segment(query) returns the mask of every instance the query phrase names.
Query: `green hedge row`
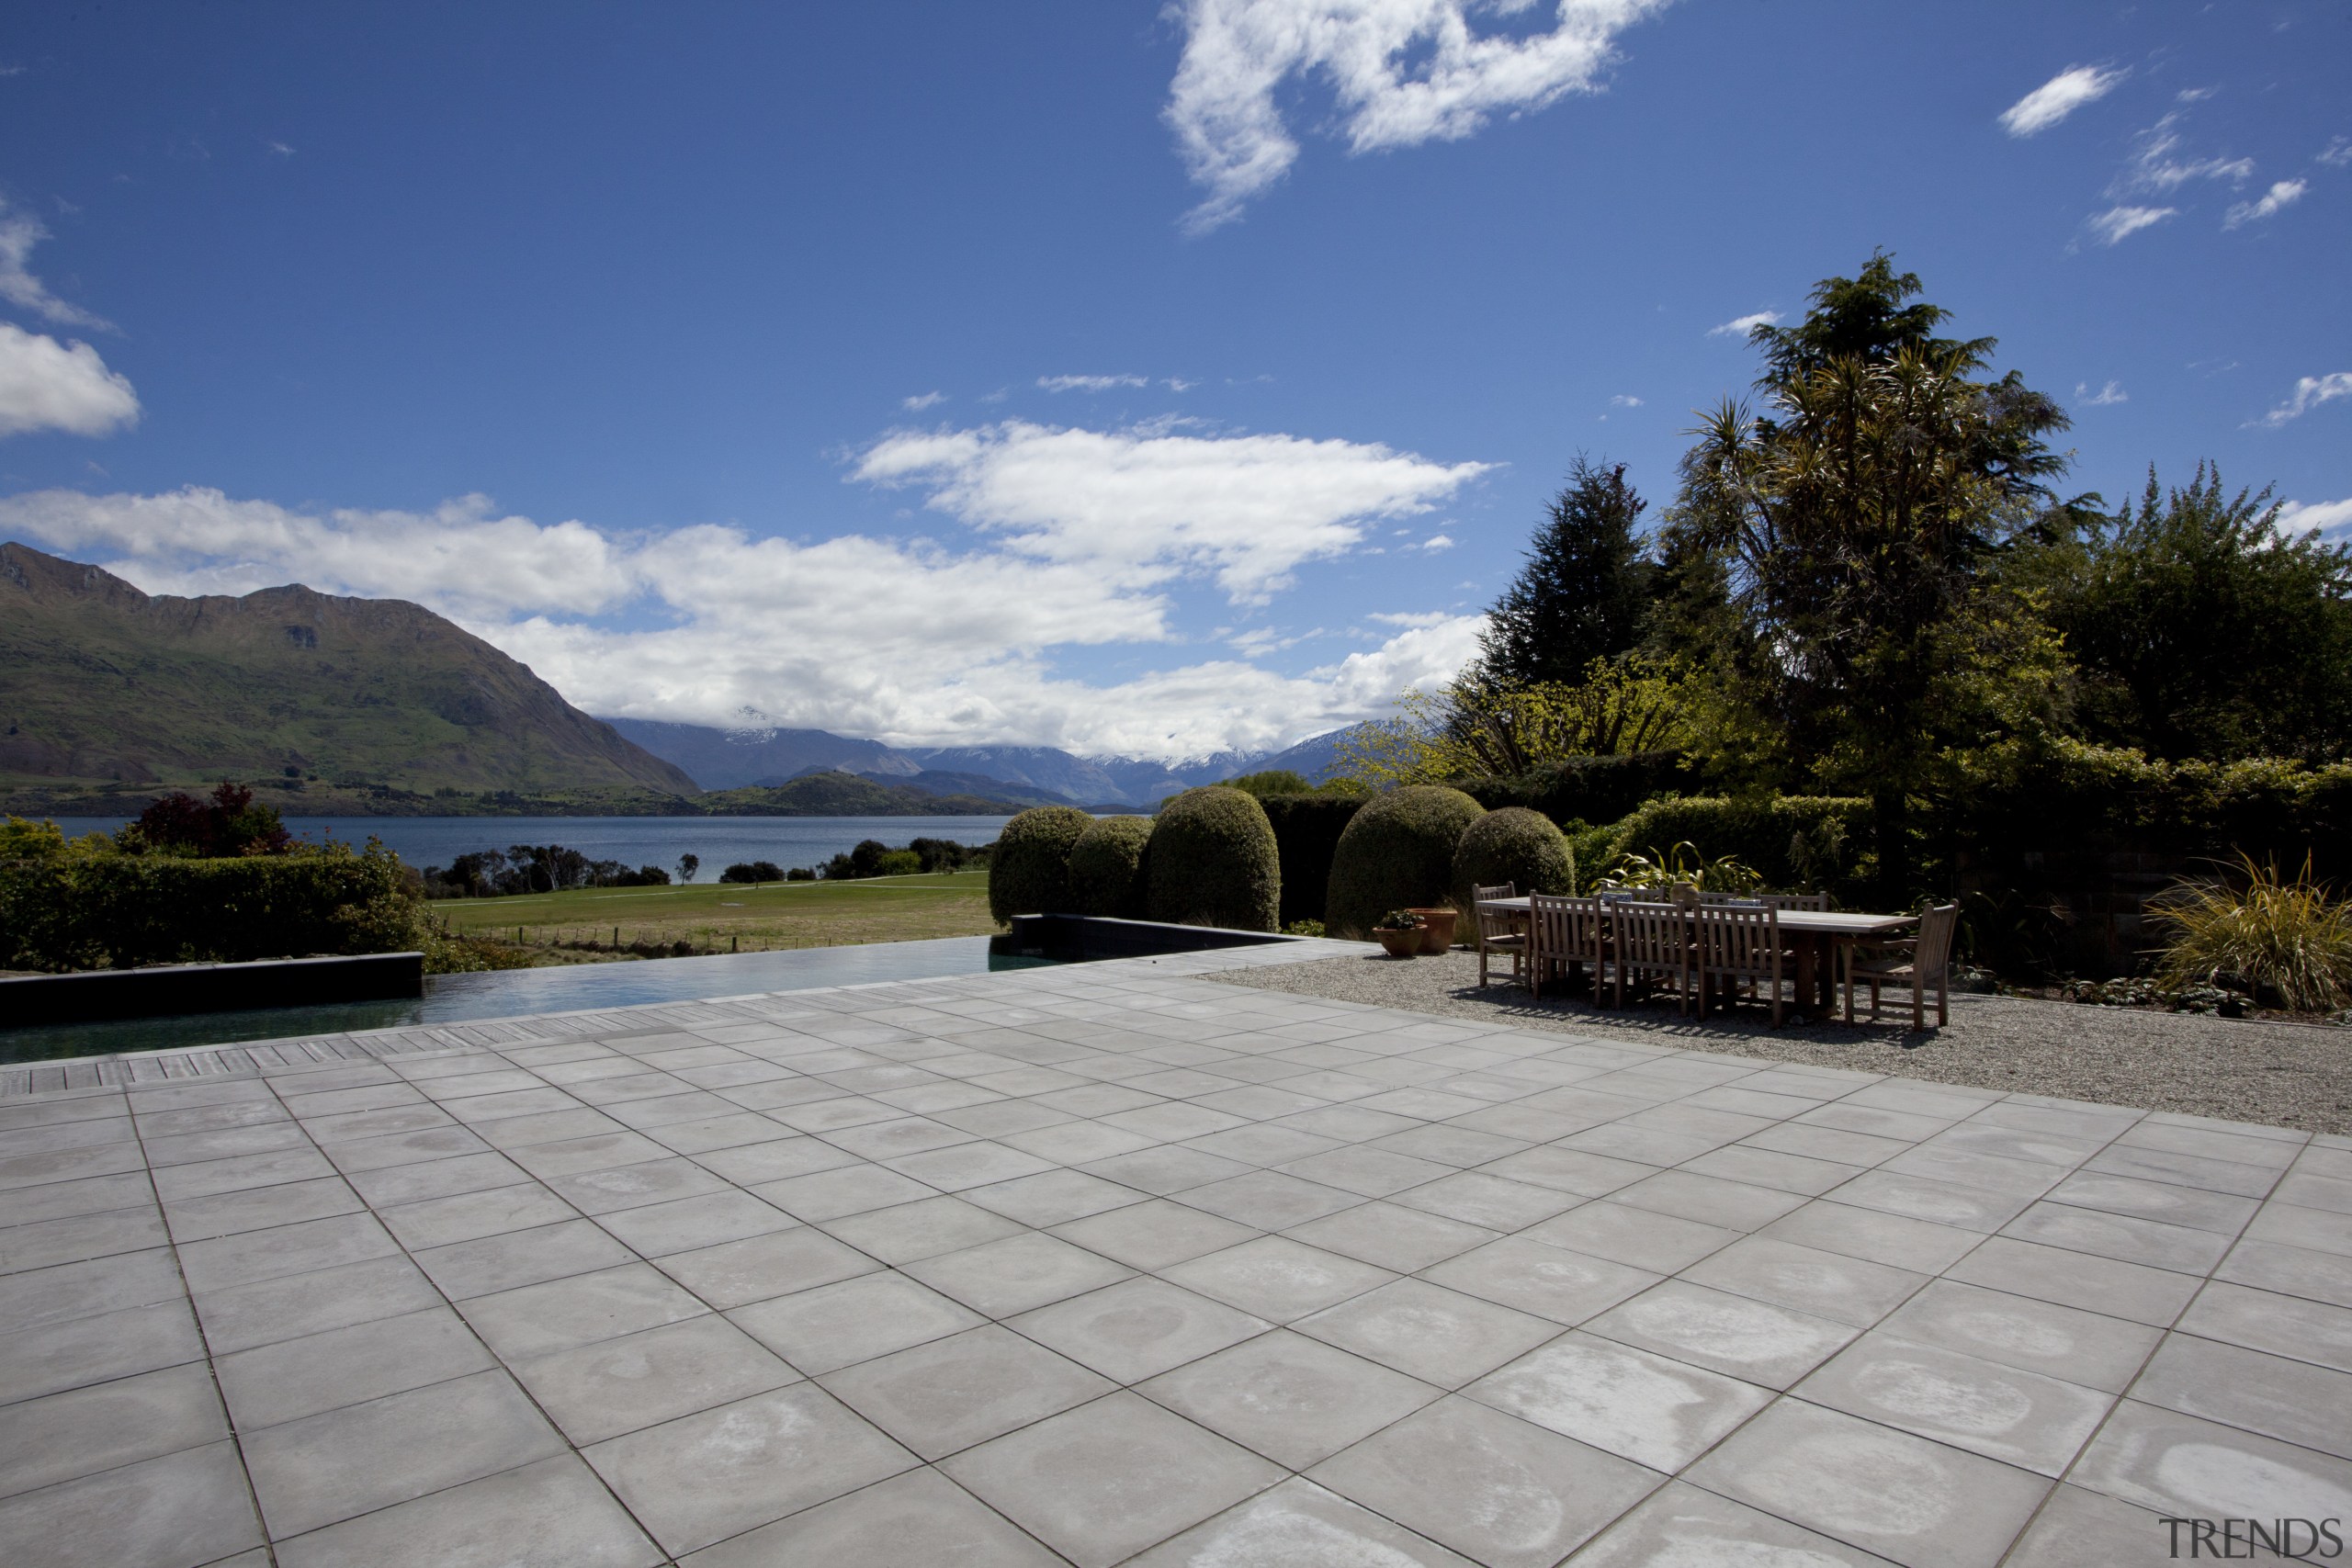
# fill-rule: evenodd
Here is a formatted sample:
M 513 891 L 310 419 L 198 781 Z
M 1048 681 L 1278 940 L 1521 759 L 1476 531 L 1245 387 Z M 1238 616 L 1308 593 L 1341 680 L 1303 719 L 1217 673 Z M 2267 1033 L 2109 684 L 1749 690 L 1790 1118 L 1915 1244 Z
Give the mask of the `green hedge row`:
M 1595 883 L 1623 852 L 1664 852 L 1687 840 L 1708 861 L 1734 855 L 1758 873 L 1768 887 L 1822 889 L 1849 902 L 1862 894 L 1875 862 L 1870 849 L 1871 815 L 1868 801 L 1843 797 L 1693 797 L 1652 800 L 1612 826 L 1572 839 L 1580 875 Z
M 2337 881 L 2352 879 L 2352 763 L 2311 766 L 2285 758 L 2225 762 L 2151 761 L 2135 751 L 2067 744 L 2040 753 L 1939 817 L 1930 829 L 1954 852 L 1998 848 L 2061 852 L 2128 851 L 2163 857 L 2231 857 L 2242 850 L 2260 861 L 2276 857 L 2291 873 L 2310 852 L 2318 876 Z
M 1656 797 L 1701 789 L 1700 780 L 1684 755 L 1676 751 L 1653 751 L 1623 756 L 1571 758 L 1516 776 L 1476 778 L 1458 782 L 1457 786 L 1491 811 L 1515 806 L 1535 810 L 1564 826 L 1577 821 L 1592 824 L 1615 823 Z
M 1159 922 L 1272 932 L 1278 929 L 1282 875 L 1276 837 L 1258 799 L 1239 789 L 1214 785 L 1187 790 L 1162 802 L 1152 829 L 1146 865 L 1150 919 Z
M 1260 797 L 1274 835 L 1281 864 L 1281 926 L 1325 919 L 1325 901 L 1333 857 L 1343 831 L 1368 797 L 1303 795 L 1281 795 Z
M 218 859 L 83 852 L 0 863 L 0 967 L 55 971 L 185 962 L 238 962 L 263 958 L 396 951 L 418 944 L 417 908 L 394 855 L 376 848 L 363 852 L 334 845 L 292 854 Z

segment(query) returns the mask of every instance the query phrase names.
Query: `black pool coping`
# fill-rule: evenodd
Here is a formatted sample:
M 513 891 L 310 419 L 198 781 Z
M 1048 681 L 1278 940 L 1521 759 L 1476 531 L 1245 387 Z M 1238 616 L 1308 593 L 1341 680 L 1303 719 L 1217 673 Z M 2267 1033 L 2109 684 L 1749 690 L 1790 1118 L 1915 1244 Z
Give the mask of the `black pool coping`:
M 228 964 L 192 964 L 0 979 L 0 1017 L 9 1028 L 422 997 L 424 991 L 422 952 L 279 959 Z
M 1035 914 L 1012 917 L 1009 933 L 993 938 L 994 950 L 1006 954 L 1068 962 L 1151 956 L 1256 945 L 1306 942 L 1313 939 L 1270 932 L 1069 914 Z

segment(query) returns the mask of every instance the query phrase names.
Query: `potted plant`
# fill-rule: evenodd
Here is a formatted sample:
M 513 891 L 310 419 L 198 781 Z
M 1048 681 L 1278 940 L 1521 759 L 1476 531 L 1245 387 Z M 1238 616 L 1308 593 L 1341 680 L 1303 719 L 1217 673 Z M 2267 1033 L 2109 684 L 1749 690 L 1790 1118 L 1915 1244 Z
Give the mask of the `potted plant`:
M 1373 928 L 1373 934 L 1391 958 L 1409 958 L 1419 953 L 1423 940 L 1423 924 L 1419 915 L 1411 909 L 1398 908 L 1387 912 Z
M 1425 954 L 1443 954 L 1452 949 L 1458 914 L 1451 905 L 1433 907 L 1417 907 L 1408 911 L 1419 919 L 1422 930 L 1420 952 Z

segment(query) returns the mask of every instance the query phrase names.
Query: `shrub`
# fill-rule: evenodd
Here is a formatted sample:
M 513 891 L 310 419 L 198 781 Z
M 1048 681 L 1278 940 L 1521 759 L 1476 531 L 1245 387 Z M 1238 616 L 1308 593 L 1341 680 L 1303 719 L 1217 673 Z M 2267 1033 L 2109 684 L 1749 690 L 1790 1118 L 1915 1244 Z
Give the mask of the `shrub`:
M 1313 787 L 1304 776 L 1293 770 L 1282 769 L 1259 772 L 1230 778 L 1222 782 L 1225 786 L 1238 789 L 1259 797 L 1311 794 Z
M 1574 891 L 1577 867 L 1566 839 L 1549 818 L 1530 808 L 1506 807 L 1471 821 L 1457 841 L 1453 865 L 1453 895 L 1459 908 L 1470 910 L 1474 886 L 1511 883 L 1519 893 L 1568 894 Z
M 910 848 L 888 851 L 877 862 L 875 875 L 894 876 L 918 874 L 924 870 L 921 855 Z
M 992 918 L 1001 925 L 1018 914 L 1069 912 L 1071 903 L 1068 872 L 1069 856 L 1077 840 L 1094 818 L 1074 807 L 1051 806 L 1033 808 L 1014 816 L 1006 825 L 993 848 L 989 869 L 989 897 Z
M 1454 851 L 1465 829 L 1486 812 L 1476 800 L 1456 789 L 1410 784 L 1372 798 L 1352 816 L 1338 841 L 1330 871 L 1324 919 L 1333 935 L 1361 939 L 1383 912 L 1398 906 L 1430 906 L 1447 899 L 1452 887 Z
M 1183 924 L 1265 931 L 1278 930 L 1281 879 L 1280 855 L 1272 828 L 1258 799 L 1242 791 L 1222 785 L 1189 790 L 1162 802 L 1152 833 L 1152 852 L 1148 859 L 1148 909 L 1153 919 Z
M 1758 798 L 1690 797 L 1653 801 L 1617 824 L 1609 859 L 1587 863 L 1588 874 L 1607 867 L 1617 855 L 1629 852 L 1650 855 L 1687 845 L 1690 859 L 1704 863 L 1735 859 L 1770 888 L 1804 888 L 1830 891 L 1845 902 L 1860 897 L 1871 875 L 1870 859 L 1863 848 L 1869 838 L 1870 804 L 1859 798 L 1781 796 Z
M 1152 818 L 1136 816 L 1114 816 L 1095 819 L 1080 836 L 1070 852 L 1068 874 L 1076 910 L 1082 915 L 1132 919 L 1145 919 L 1148 908 L 1147 850 L 1154 829 Z
M 1668 750 L 1607 756 L 1570 758 L 1542 765 L 1515 776 L 1473 778 L 1461 781 L 1458 786 L 1492 811 L 1513 805 L 1539 811 L 1565 829 L 1573 821 L 1602 823 L 1617 821 L 1655 797 L 1696 788 L 1697 775 L 1681 752 Z
M 1281 919 L 1285 930 L 1303 921 L 1321 924 L 1333 856 L 1346 825 L 1364 803 L 1364 797 L 1321 791 L 1312 795 L 1261 796 L 1261 804 L 1273 829 L 1279 852 L 1282 886 Z
M 721 883 L 737 884 L 755 884 L 786 880 L 786 872 L 774 863 L 763 860 L 751 863 L 737 863 L 729 864 L 720 874 L 718 879 Z
M 263 958 L 396 951 L 416 947 L 422 935 L 420 908 L 396 856 L 373 842 L 362 852 L 338 842 L 277 855 L 197 858 L 74 848 L 0 863 L 0 967 L 54 971 L 184 962 L 239 962 Z
M 2290 1009 L 2309 1012 L 2331 1011 L 2352 1000 L 2352 904 L 2334 899 L 2326 886 L 2312 882 L 2310 858 L 2294 882 L 2284 881 L 2275 862 L 2264 865 L 2242 856 L 2243 890 L 2218 880 L 2179 884 L 2150 905 L 2174 936 L 2158 958 L 2157 979 L 2176 987 L 2238 981 L 2261 997 L 2274 997 Z

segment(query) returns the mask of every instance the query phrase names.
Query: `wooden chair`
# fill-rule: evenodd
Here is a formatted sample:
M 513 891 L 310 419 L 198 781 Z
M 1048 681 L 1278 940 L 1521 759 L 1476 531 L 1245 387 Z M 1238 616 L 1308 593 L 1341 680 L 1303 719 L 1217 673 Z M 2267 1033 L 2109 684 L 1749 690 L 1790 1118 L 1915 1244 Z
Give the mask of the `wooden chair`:
M 1758 901 L 1767 908 L 1782 910 L 1826 911 L 1828 908 L 1828 896 L 1825 893 L 1808 894 L 1766 894 L 1757 896 Z
M 1770 907 L 1723 905 L 1702 907 L 1696 913 L 1694 938 L 1699 1010 L 1703 1018 L 1709 1005 L 1711 988 L 1725 984 L 1733 995 L 1743 982 L 1761 988 L 1769 998 L 1772 1025 L 1777 1028 L 1782 1020 L 1781 982 L 1785 954 L 1778 924 L 1778 910 Z
M 1521 978 L 1527 971 L 1532 925 L 1532 911 L 1528 930 L 1517 929 L 1509 911 L 1487 908 L 1487 900 L 1512 898 L 1516 894 L 1515 883 L 1473 886 L 1472 895 L 1479 956 L 1479 987 L 1487 986 L 1489 953 L 1503 953 L 1510 956 L 1513 978 Z
M 1672 903 L 1618 901 L 1610 906 L 1611 934 L 1613 944 L 1615 998 L 1622 1007 L 1628 978 L 1671 976 L 1678 991 L 1680 1010 L 1687 1014 L 1690 1003 L 1691 912 Z
M 1957 922 L 1957 903 L 1931 907 L 1922 915 L 1917 937 L 1847 949 L 1844 1018 L 1849 1024 L 1854 1021 L 1854 990 L 1857 978 L 1869 984 L 1871 1020 L 1879 1018 L 1882 985 L 1892 980 L 1909 985 L 1912 994 L 1913 1030 L 1925 1031 L 1925 990 L 1932 984 L 1937 990 L 1937 1026 L 1946 1026 L 1949 1016 L 1950 955 Z
M 1600 899 L 1536 894 L 1531 897 L 1529 985 L 1537 999 L 1547 979 L 1569 980 L 1581 966 L 1591 965 L 1595 1004 L 1600 1001 L 1602 966 L 1613 955 Z

